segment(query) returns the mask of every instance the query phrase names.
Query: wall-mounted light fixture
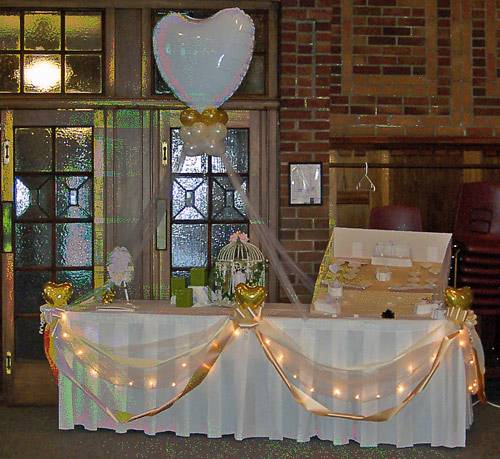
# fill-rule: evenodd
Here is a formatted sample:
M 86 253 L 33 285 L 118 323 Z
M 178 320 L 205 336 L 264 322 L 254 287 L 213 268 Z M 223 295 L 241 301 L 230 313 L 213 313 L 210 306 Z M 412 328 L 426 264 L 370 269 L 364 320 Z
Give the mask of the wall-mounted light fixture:
M 2 160 L 4 165 L 8 165 L 10 161 L 11 154 L 10 149 L 10 142 L 9 140 L 5 140 L 3 143 L 2 148 Z

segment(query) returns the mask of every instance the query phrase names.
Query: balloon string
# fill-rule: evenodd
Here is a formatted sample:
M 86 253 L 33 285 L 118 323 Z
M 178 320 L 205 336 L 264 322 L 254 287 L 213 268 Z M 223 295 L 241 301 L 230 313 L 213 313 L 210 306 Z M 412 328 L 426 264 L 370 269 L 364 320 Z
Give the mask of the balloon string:
M 285 249 L 274 234 L 264 222 L 253 206 L 243 188 L 240 176 L 234 169 L 227 156 L 223 155 L 221 158 L 226 169 L 227 174 L 230 179 L 233 186 L 239 193 L 244 202 L 249 216 L 253 224 L 252 229 L 257 233 L 259 242 L 261 243 L 265 254 L 269 259 L 271 265 L 279 279 L 282 287 L 288 298 L 293 304 L 298 305 L 302 304 L 298 297 L 287 273 L 283 266 L 285 264 L 280 259 L 280 255 L 288 264 L 298 276 L 306 288 L 312 292 L 313 288 L 313 283 L 309 277 L 302 272 L 288 254 Z M 300 309 L 302 316 L 306 316 L 305 310 Z

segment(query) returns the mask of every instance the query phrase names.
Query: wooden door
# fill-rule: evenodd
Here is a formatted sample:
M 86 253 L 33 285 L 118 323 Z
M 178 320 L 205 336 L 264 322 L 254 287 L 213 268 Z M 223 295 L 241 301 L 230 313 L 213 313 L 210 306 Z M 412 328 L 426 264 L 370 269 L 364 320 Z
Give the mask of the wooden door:
M 43 337 L 39 333 L 39 306 L 43 304 L 42 285 L 49 280 L 60 282 L 67 281 L 72 282 L 76 296 L 93 288 L 96 281 L 94 274 L 94 171 L 94 111 L 27 111 L 6 112 L 2 115 L 4 135 L 10 142 L 12 155 L 9 162 L 3 160 L 2 181 L 2 205 L 3 227 L 2 268 L 3 384 L 6 401 L 11 404 L 51 404 L 57 401 L 57 391 L 44 356 Z

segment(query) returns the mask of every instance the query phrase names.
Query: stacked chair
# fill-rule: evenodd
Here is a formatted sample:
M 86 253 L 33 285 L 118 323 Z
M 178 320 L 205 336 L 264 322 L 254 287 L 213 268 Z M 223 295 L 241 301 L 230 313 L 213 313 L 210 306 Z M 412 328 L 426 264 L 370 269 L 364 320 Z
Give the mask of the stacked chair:
M 461 188 L 453 232 L 454 246 L 454 259 L 455 263 L 453 278 L 456 287 L 469 286 L 473 289 L 474 298 L 473 307 L 479 319 L 479 329 L 486 355 L 486 363 L 490 376 L 500 377 L 500 332 L 498 334 L 500 310 L 500 183 L 477 182 L 475 183 L 464 183 Z
M 369 229 L 389 230 L 412 231 L 422 231 L 422 222 L 420 210 L 416 207 L 397 205 L 387 205 L 389 206 L 376 207 L 371 210 L 370 216 Z

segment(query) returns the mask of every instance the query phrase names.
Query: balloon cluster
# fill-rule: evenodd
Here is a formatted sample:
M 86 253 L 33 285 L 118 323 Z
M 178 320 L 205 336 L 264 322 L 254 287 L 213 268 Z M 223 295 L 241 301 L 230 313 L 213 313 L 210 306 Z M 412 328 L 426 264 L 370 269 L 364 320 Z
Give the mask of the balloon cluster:
M 225 145 L 224 140 L 227 133 L 226 125 L 228 121 L 228 115 L 224 110 L 211 107 L 205 109 L 201 114 L 197 111 L 191 108 L 187 108 L 181 112 L 180 119 L 182 125 L 180 136 L 184 144 L 183 151 L 186 156 L 196 156 L 205 153 L 209 155 L 220 156 L 225 153 Z

